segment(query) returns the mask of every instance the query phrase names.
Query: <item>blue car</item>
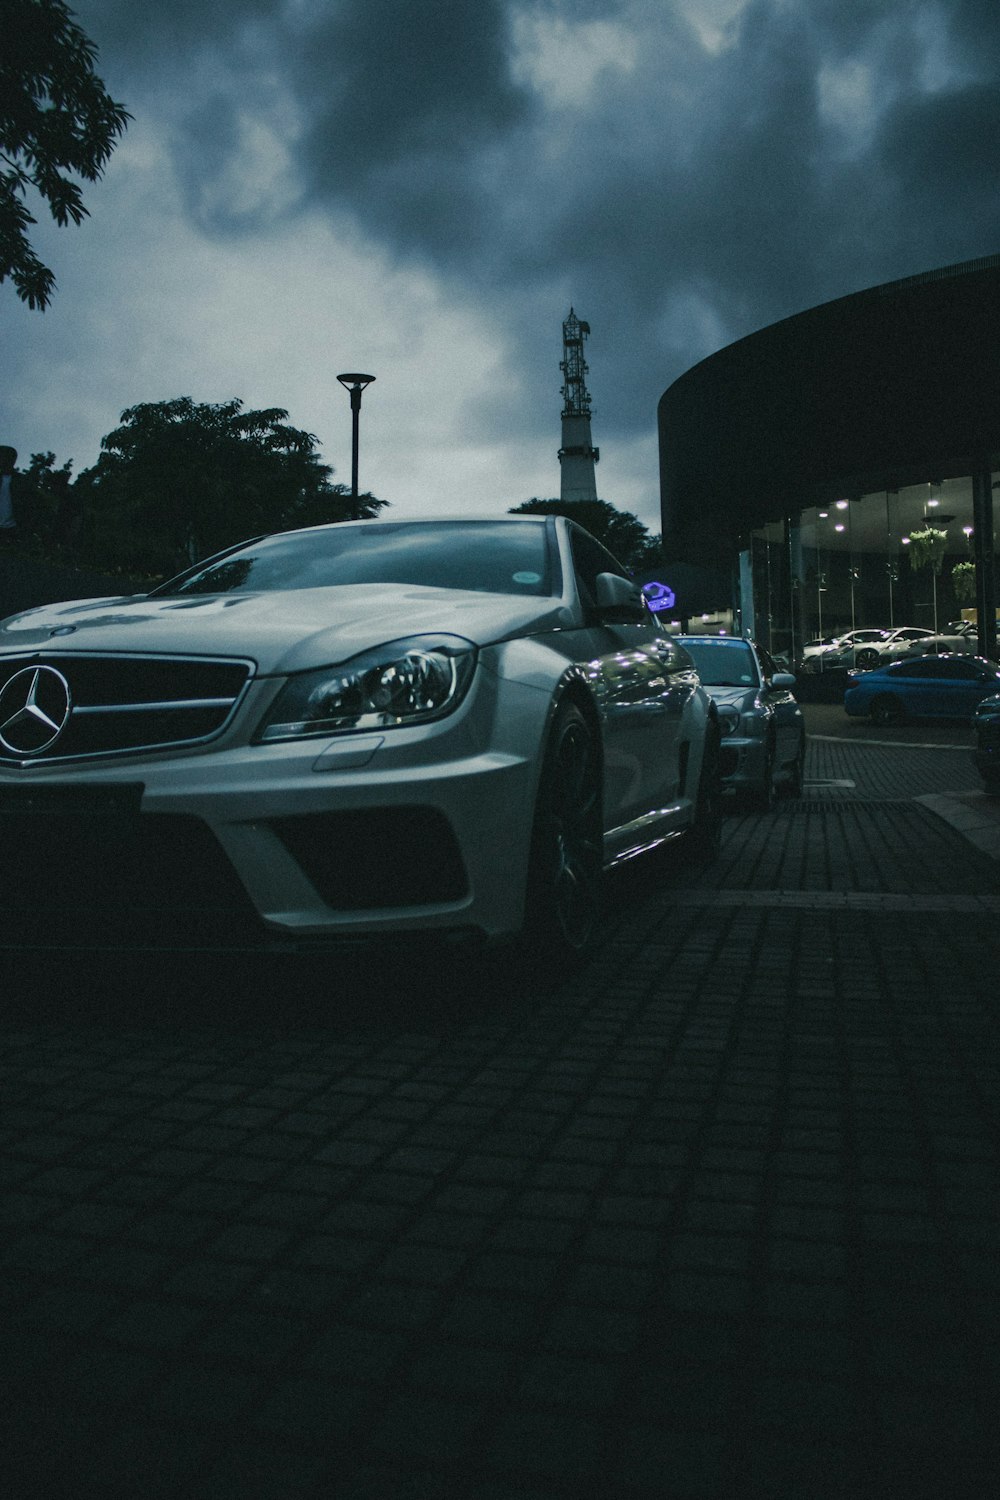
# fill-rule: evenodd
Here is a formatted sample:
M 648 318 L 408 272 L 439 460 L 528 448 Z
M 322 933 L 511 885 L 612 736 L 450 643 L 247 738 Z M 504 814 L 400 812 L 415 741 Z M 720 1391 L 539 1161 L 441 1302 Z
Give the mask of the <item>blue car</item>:
M 907 718 L 943 718 L 970 721 L 977 706 L 983 699 L 1000 692 L 1000 668 L 984 658 L 970 655 L 934 654 L 898 661 L 871 671 L 851 673 L 844 700 L 845 711 L 852 717 L 866 717 L 878 724 L 898 723 Z

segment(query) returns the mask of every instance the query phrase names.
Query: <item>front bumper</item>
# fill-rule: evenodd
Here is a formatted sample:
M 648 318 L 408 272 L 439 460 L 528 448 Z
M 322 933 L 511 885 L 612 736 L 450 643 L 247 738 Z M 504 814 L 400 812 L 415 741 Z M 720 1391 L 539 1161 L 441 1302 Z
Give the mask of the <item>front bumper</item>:
M 737 792 L 758 787 L 763 779 L 765 767 L 765 740 L 758 736 L 732 735 L 723 737 L 720 748 L 720 768 L 724 787 Z
M 537 755 L 529 739 L 520 752 L 500 726 L 545 719 L 538 691 L 506 684 L 506 714 L 499 715 L 495 679 L 439 723 L 376 734 L 253 745 L 234 743 L 198 753 L 123 758 L 111 763 L 0 770 L 0 821 L 6 853 L 0 875 L 0 947 L 120 945 L 310 947 L 321 941 L 397 929 L 461 929 L 496 937 L 520 929 L 537 778 Z M 511 706 L 511 692 L 527 700 Z

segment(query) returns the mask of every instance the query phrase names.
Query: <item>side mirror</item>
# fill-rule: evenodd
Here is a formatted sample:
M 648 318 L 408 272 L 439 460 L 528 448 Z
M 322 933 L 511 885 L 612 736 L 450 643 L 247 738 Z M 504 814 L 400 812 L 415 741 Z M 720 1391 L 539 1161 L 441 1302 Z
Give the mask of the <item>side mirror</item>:
M 791 688 L 795 686 L 796 680 L 795 675 L 789 672 L 776 672 L 771 680 L 771 686 L 777 688 Z
M 596 578 L 595 591 L 596 611 L 601 618 L 608 621 L 633 623 L 645 620 L 649 615 L 640 587 L 628 579 L 612 573 L 599 573 Z

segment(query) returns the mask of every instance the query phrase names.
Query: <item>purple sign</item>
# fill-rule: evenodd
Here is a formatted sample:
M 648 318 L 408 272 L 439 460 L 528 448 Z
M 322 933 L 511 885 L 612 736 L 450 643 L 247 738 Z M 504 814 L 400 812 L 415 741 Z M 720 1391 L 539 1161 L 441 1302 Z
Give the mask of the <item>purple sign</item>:
M 658 581 L 650 581 L 643 585 L 642 591 L 650 610 L 654 612 L 664 612 L 673 610 L 676 602 L 675 592 L 666 584 Z

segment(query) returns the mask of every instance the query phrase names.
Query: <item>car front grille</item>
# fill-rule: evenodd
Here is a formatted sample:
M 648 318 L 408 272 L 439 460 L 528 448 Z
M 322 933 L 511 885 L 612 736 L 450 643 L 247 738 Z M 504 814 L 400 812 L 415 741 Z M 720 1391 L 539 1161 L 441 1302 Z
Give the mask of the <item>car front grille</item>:
M 209 739 L 223 730 L 231 718 L 253 672 L 252 663 L 243 660 L 175 657 L 132 654 L 75 654 L 38 653 L 0 659 L 0 764 L 11 766 L 55 762 L 183 746 Z M 23 709 L 33 693 L 46 714 L 33 722 Z M 39 671 L 38 688 L 32 686 Z

